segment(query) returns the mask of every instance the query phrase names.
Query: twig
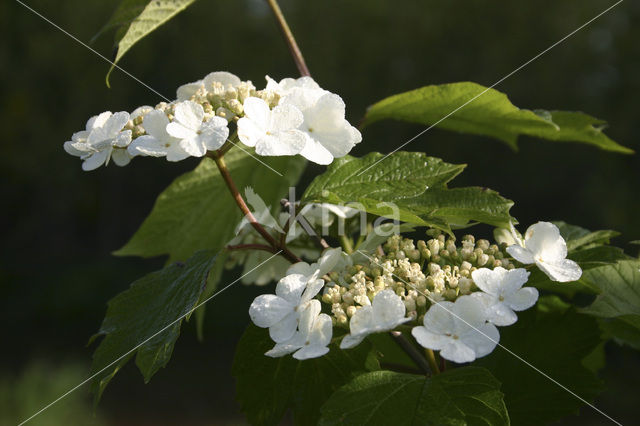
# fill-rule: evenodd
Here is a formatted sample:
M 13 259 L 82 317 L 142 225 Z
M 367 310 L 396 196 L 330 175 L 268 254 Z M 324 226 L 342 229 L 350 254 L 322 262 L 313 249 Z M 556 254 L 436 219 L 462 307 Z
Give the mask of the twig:
M 230 174 L 222 155 L 214 152 L 208 155 L 213 158 L 217 165 L 220 172 L 236 203 L 254 229 L 276 250 L 282 250 L 283 256 L 293 263 L 296 263 L 302 260 L 288 249 L 288 248 L 280 246 L 279 242 L 259 223 L 249 209 L 237 188 Z
M 292 33 L 280 8 L 276 0 L 266 0 L 271 9 L 277 21 L 297 67 L 302 76 L 311 76 L 302 54 Z

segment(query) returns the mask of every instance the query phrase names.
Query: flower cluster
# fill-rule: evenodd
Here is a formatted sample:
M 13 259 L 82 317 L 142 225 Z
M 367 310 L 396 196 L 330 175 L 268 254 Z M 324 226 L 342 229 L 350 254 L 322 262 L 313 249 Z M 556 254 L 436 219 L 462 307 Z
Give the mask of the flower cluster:
M 165 157 L 169 161 L 179 161 L 191 156 L 202 157 L 209 151 L 218 150 L 228 140 L 231 125 L 236 125 L 238 139 L 247 146 L 254 147 L 257 154 L 265 156 L 300 155 L 319 164 L 330 164 L 334 158 L 345 156 L 361 139 L 361 135 L 345 118 L 345 105 L 339 96 L 323 89 L 308 76 L 296 80 L 288 78 L 278 83 L 267 76 L 267 86 L 258 91 L 250 81 L 243 81 L 229 72 L 213 72 L 201 80 L 181 86 L 177 91 L 177 99 L 170 103 L 163 102 L 153 107 L 145 105 L 132 112 L 105 112 L 88 120 L 85 130 L 75 133 L 63 148 L 70 154 L 81 158 L 83 171 L 94 170 L 112 159 L 118 166 L 125 166 L 135 156 Z
M 517 321 L 517 313 L 532 307 L 538 299 L 538 291 L 532 287 L 524 287 L 531 272 L 516 266 L 517 262 L 525 263 L 519 256 L 523 250 L 532 250 L 532 258 L 559 265 L 558 260 L 551 255 L 566 252 L 566 244 L 553 224 L 541 222 L 529 228 L 522 245 L 491 244 L 486 240 L 477 240 L 469 234 L 459 241 L 435 232 L 428 241 L 414 241 L 395 234 L 374 253 L 364 255 L 366 259 L 354 264 L 353 258 L 337 249 L 328 249 L 316 264 L 299 263 L 291 266 L 276 288 L 276 295 L 287 293 L 283 290 L 294 279 L 306 297 L 295 296 L 286 309 L 273 317 L 277 322 L 287 318 L 287 343 L 276 333 L 270 333 L 277 346 L 266 355 L 280 356 L 309 347 L 303 353 L 298 352 L 293 356 L 300 359 L 324 355 L 332 336 L 331 325 L 345 333 L 339 348 L 346 349 L 356 346 L 369 334 L 393 330 L 399 327 L 411 327 L 411 333 L 419 344 L 428 349 L 438 350 L 443 358 L 459 363 L 469 362 L 491 353 L 499 341 L 500 335 L 497 327 L 512 325 Z M 257 318 L 256 311 L 267 317 L 275 296 L 259 296 L 252 304 L 250 312 L 255 324 L 262 327 L 280 327 L 278 323 Z M 570 271 L 564 275 L 572 274 L 573 263 L 563 262 Z

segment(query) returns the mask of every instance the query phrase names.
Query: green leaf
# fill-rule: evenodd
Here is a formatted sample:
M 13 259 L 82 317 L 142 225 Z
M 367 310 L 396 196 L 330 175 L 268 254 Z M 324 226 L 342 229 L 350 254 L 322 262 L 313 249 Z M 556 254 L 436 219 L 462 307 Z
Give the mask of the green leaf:
M 136 363 L 146 382 L 161 368 L 168 364 L 175 342 L 179 335 L 182 318 L 191 314 L 199 299 L 206 284 L 209 273 L 215 262 L 214 251 L 200 251 L 188 260 L 186 264 L 176 263 L 149 274 L 133 283 L 130 288 L 113 298 L 108 304 L 107 312 L 101 327 L 95 337 L 105 335 L 93 356 L 92 373 L 99 373 L 94 380 L 92 387 L 97 402 L 108 383 L 120 368 L 137 352 Z
M 211 270 L 210 270 L 206 285 L 197 303 L 197 305 L 203 304 L 194 312 L 195 318 L 196 332 L 198 340 L 202 341 L 204 338 L 204 321 L 206 309 L 206 304 L 203 303 L 211 296 L 212 296 L 217 289 L 221 278 L 225 269 L 225 263 L 229 253 L 228 251 L 224 250 L 218 254 L 216 262 Z
M 628 261 L 621 261 L 616 264 L 599 267 L 584 271 L 582 279 L 596 286 L 601 291 L 592 304 L 585 308 L 581 309 L 581 312 L 604 318 L 614 318 L 629 315 L 640 319 L 640 261 L 630 260 Z
M 212 160 L 205 158 L 196 169 L 179 177 L 165 190 L 158 197 L 150 214 L 128 243 L 113 254 L 121 256 L 132 255 L 147 257 L 169 254 L 170 261 L 184 260 L 197 250 L 208 249 L 220 251 L 233 236 L 235 224 L 239 222 L 242 216 Z M 306 163 L 301 157 L 263 157 L 263 161 L 285 177 L 280 177 L 275 172 L 240 150 L 234 149 L 225 156 L 225 160 L 238 189 L 242 191 L 246 186 L 251 186 L 267 205 L 276 206 L 280 198 L 286 195 L 288 186 L 295 185 Z
M 633 315 L 627 315 L 614 318 L 599 318 L 598 322 L 602 330 L 608 338 L 612 338 L 618 345 L 627 345 L 633 349 L 640 350 L 640 317 Z
M 124 0 L 115 11 L 112 17 L 98 35 L 107 29 L 114 27 L 119 27 L 115 36 L 115 44 L 117 49 L 113 63 L 108 72 L 106 78 L 107 86 L 109 86 L 109 77 L 115 66 L 127 51 L 135 44 L 143 38 L 192 4 L 196 0 Z
M 377 371 L 359 376 L 338 390 L 322 407 L 322 416 L 319 424 L 323 426 L 336 425 L 414 425 L 509 425 L 509 419 L 500 388 L 500 383 L 485 369 L 473 367 L 464 367 L 450 370 L 430 378 L 420 375 L 406 374 L 387 371 Z
M 584 228 L 577 226 L 568 224 L 560 221 L 553 222 L 559 229 L 562 236 L 565 240 L 567 244 L 567 248 L 569 252 L 573 251 L 578 248 L 591 244 L 608 244 L 610 239 L 620 235 L 619 232 L 611 230 L 603 230 L 592 232 Z
M 516 425 L 534 425 L 547 424 L 577 411 L 583 404 L 580 400 L 530 366 L 541 371 L 584 399 L 591 400 L 603 389 L 600 380 L 584 366 L 582 360 L 591 354 L 601 342 L 600 332 L 594 318 L 576 313 L 573 309 L 566 310 L 562 305 L 546 303 L 545 312 L 538 312 L 532 309 L 518 314 L 519 318 L 517 324 L 499 329 L 501 333 L 500 344 L 513 353 L 498 347 L 488 356 L 477 361 L 478 365 L 487 368 L 501 382 L 511 421 Z M 512 353 L 520 356 L 526 363 L 516 358 Z
M 314 179 L 303 195 L 302 202 L 313 199 L 332 198 L 338 203 L 363 198 L 388 201 L 420 195 L 428 188 L 441 187 L 463 171 L 466 165 L 456 165 L 445 163 L 440 159 L 427 156 L 419 152 L 406 152 L 400 151 L 391 155 L 379 164 L 375 164 L 385 157 L 379 153 L 371 153 L 361 158 L 346 156 L 335 160 L 329 167 L 325 173 Z
M 430 226 L 450 232 L 452 227 L 460 228 L 478 221 L 496 226 L 508 226 L 510 219 L 509 210 L 513 202 L 488 189 L 476 187 L 448 189 L 446 184 L 463 170 L 464 165 L 452 165 L 435 158 L 428 157 L 421 153 L 397 152 L 387 156 L 377 153 L 371 153 L 362 158 L 344 157 L 330 165 L 325 173 L 315 178 L 303 195 L 302 202 L 328 202 L 336 204 L 346 204 L 375 215 L 387 217 L 422 226 Z
M 579 112 L 547 111 L 534 111 L 518 108 L 511 103 L 504 93 L 471 82 L 460 82 L 440 85 L 431 85 L 389 97 L 369 107 L 364 122 L 364 126 L 383 119 L 394 119 L 422 124 L 460 132 L 487 136 L 499 139 L 515 149 L 519 134 L 557 141 L 575 141 L 593 145 L 605 150 L 631 154 L 633 151 L 618 144 L 602 133 L 604 122 Z
M 274 346 L 266 329 L 262 329 L 250 324 L 238 344 L 232 370 L 237 382 L 237 398 L 250 423 L 260 425 L 279 425 L 288 407 L 292 410 L 295 424 L 304 425 L 317 425 L 320 407 L 329 397 L 336 390 L 356 375 L 364 372 L 371 363 L 368 357 L 371 348 L 364 343 L 351 350 L 346 351 L 332 345 L 328 354 L 319 358 L 302 361 L 296 361 L 291 355 L 278 358 L 272 358 L 262 355 Z

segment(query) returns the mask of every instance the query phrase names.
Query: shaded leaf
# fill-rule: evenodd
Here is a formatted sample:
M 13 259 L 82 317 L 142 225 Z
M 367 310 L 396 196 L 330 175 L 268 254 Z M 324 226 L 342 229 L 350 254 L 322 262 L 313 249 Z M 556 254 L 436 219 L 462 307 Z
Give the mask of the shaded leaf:
M 501 382 L 511 421 L 517 425 L 534 425 L 547 424 L 577 411 L 583 404 L 579 399 L 531 367 L 533 366 L 589 402 L 603 389 L 599 379 L 583 365 L 582 360 L 591 354 L 601 342 L 600 331 L 594 318 L 576 313 L 573 309 L 567 310 L 563 304 L 553 303 L 545 303 L 545 312 L 540 312 L 533 309 L 518 314 L 518 322 L 512 326 L 501 328 L 500 344 L 523 359 L 526 363 L 501 348 L 497 348 L 488 356 L 477 361 L 478 365 L 487 368 Z
M 322 407 L 322 416 L 319 424 L 323 426 L 336 425 L 433 425 L 509 425 L 509 419 L 500 388 L 500 383 L 486 369 L 473 367 L 465 367 L 450 370 L 430 378 L 420 375 L 406 374 L 389 371 L 376 371 L 359 376 L 338 390 Z
M 176 263 L 149 274 L 133 283 L 129 289 L 121 293 L 109 301 L 107 312 L 101 327 L 96 336 L 104 336 L 93 356 L 92 373 L 99 373 L 93 381 L 92 388 L 97 402 L 108 383 L 121 367 L 136 353 L 136 363 L 146 382 L 161 368 L 168 364 L 175 342 L 179 336 L 182 318 L 191 314 L 198 301 L 207 281 L 208 275 L 215 262 L 215 254 L 211 251 L 200 251 L 188 260 L 186 264 Z
M 334 391 L 358 374 L 365 372 L 372 364 L 368 356 L 370 349 L 368 345 L 362 344 L 352 350 L 344 351 L 332 345 L 328 354 L 322 357 L 298 362 L 291 355 L 278 358 L 272 358 L 262 355 L 274 346 L 266 329 L 262 329 L 250 324 L 238 344 L 232 370 L 237 384 L 237 398 L 250 423 L 260 425 L 278 425 L 287 409 L 292 409 L 296 425 L 317 425 L 320 407 Z

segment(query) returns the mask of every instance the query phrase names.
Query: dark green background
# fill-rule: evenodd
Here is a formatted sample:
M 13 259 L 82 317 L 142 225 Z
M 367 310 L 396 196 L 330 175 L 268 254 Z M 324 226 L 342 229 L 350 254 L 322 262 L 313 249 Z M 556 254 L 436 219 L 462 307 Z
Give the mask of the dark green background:
M 111 90 L 103 82 L 109 64 L 12 0 L 0 3 L 0 80 L 2 84 L 0 103 L 1 245 L 0 268 L 0 309 L 3 325 L 0 375 L 6 380 L 17 377 L 24 368 L 43 358 L 56 366 L 71 362 L 87 367 L 93 349 L 85 347 L 88 337 L 99 328 L 109 298 L 126 288 L 131 281 L 162 265 L 163 259 L 146 260 L 110 257 L 110 252 L 123 245 L 149 211 L 157 194 L 181 173 L 197 165 L 196 158 L 176 164 L 141 158 L 124 169 L 112 166 L 89 173 L 82 172 L 79 161 L 63 152 L 61 145 L 93 115 L 105 110 L 133 110 L 137 105 L 158 103 L 159 97 L 119 71 L 113 72 Z M 389 95 L 428 84 L 470 80 L 489 86 L 614 3 L 602 0 L 437 1 L 309 0 L 281 3 L 314 77 L 322 86 L 343 96 L 351 123 L 359 122 L 367 105 Z M 513 213 L 523 224 L 559 218 L 591 229 L 614 228 L 624 233 L 615 242 L 635 255 L 637 250 L 626 242 L 640 238 L 639 207 L 640 157 L 606 153 L 587 146 L 522 138 L 517 154 L 495 140 L 431 130 L 405 148 L 470 165 L 454 184 L 487 186 L 516 201 Z M 498 86 L 517 107 L 582 110 L 609 122 L 608 136 L 638 151 L 640 74 L 640 3 L 628 0 Z M 249 302 L 261 289 L 238 286 L 209 304 L 205 343 L 197 343 L 192 325 L 186 325 L 169 366 L 145 385 L 132 364 L 119 373 L 106 392 L 98 413 L 113 424 L 235 424 L 242 421 L 233 397 L 233 381 L 229 374 L 233 349 L 246 322 Z M 120 65 L 167 97 L 175 97 L 175 88 L 215 70 L 229 70 L 261 87 L 265 73 L 277 79 L 298 74 L 265 4 L 261 0 L 229 1 L 201 0 L 132 49 Z M 602 373 L 609 386 L 597 406 L 623 423 L 635 420 L 639 359 L 636 353 L 608 345 L 609 366 Z M 28 1 L 29 5 L 85 42 L 89 40 L 110 17 L 119 1 Z M 363 131 L 364 140 L 351 154 L 362 155 L 373 150 L 389 152 L 424 128 L 398 123 L 378 123 Z M 91 46 L 108 57 L 112 55 L 112 32 Z M 604 424 L 604 418 L 584 408 L 579 424 Z M 314 165 L 305 172 L 305 183 L 324 168 Z

